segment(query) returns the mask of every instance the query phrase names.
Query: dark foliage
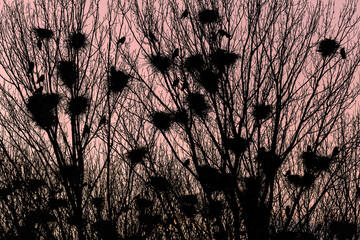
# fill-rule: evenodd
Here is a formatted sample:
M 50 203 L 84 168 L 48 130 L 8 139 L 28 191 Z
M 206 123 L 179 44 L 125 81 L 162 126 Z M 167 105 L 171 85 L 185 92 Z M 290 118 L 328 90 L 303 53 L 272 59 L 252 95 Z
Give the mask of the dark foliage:
M 33 30 L 38 38 L 42 40 L 44 39 L 48 39 L 52 38 L 54 34 L 52 30 L 43 28 L 34 28 Z
M 129 81 L 130 77 L 131 76 L 122 71 L 119 71 L 115 70 L 115 67 L 111 67 L 109 82 L 109 90 L 115 93 L 120 93 L 127 85 Z
M 80 32 L 74 32 L 70 34 L 68 41 L 69 47 L 73 48 L 75 50 L 79 50 L 86 47 L 87 44 L 86 41 L 87 40 L 85 34 Z
M 189 93 L 187 97 L 187 99 L 189 107 L 197 116 L 205 118 L 206 117 L 209 110 L 209 106 L 206 101 L 204 95 L 198 92 L 196 93 Z
M 148 151 L 146 147 L 137 147 L 139 148 L 134 148 L 134 149 L 129 151 L 127 154 L 127 156 L 133 166 L 134 166 L 139 163 L 143 163 L 144 160 Z
M 153 113 L 151 117 L 151 120 L 154 126 L 160 130 L 164 131 L 168 131 L 170 129 L 172 121 L 172 118 L 170 113 L 162 112 L 163 111 L 158 111 L 154 113 Z
M 321 41 L 320 42 L 319 47 L 317 51 L 320 52 L 323 57 L 327 57 L 332 55 L 336 52 L 339 47 L 339 43 L 335 40 L 331 39 L 325 39 Z
M 219 17 L 219 15 L 218 10 L 215 10 L 205 9 L 201 11 L 200 11 L 198 15 L 198 16 L 200 23 L 205 24 L 213 23 L 214 22 L 218 21 Z
M 254 118 L 258 121 L 264 120 L 269 118 L 272 112 L 272 106 L 270 105 L 266 105 L 265 103 L 261 103 L 259 104 L 254 106 L 253 113 Z
M 304 174 L 304 176 L 296 175 L 287 175 L 288 182 L 295 186 L 298 187 L 304 187 L 307 189 L 311 187 L 315 180 L 315 176 L 312 174 L 307 172 L 307 173 Z
M 170 69 L 171 65 L 171 59 L 168 57 L 164 55 L 158 54 L 154 55 L 150 55 L 148 58 L 149 62 L 155 70 L 161 72 L 159 73 L 164 73 L 168 71 Z
M 55 112 L 55 108 L 58 106 L 60 99 L 59 95 L 54 93 L 50 94 L 46 93 L 47 94 L 34 94 L 33 96 L 29 97 L 27 104 L 26 103 L 27 108 L 31 114 L 33 119 L 36 123 L 39 126 L 43 128 L 47 128 L 53 125 L 56 121 Z
M 87 97 L 83 96 L 77 96 L 73 98 L 68 102 L 68 106 L 67 110 L 68 114 L 69 114 L 74 117 L 85 113 L 89 105 L 89 100 Z
M 74 62 L 72 61 L 60 61 L 58 65 L 58 73 L 61 79 L 66 86 L 70 89 L 72 88 L 72 87 L 76 82 L 78 78 L 78 75 L 76 70 L 76 66 Z

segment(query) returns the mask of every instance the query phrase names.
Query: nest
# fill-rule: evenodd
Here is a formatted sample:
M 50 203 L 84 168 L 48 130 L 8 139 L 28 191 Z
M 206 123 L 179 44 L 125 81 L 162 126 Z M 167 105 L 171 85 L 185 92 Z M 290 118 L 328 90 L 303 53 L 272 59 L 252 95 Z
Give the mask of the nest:
M 31 222 L 33 224 L 37 223 L 42 224 L 56 221 L 56 217 L 50 213 L 47 209 L 38 209 L 36 210 L 31 210 L 26 217 L 26 221 L 29 222 Z
M 144 210 L 149 208 L 153 206 L 154 202 L 150 200 L 145 198 L 137 197 L 135 200 L 135 205 L 136 209 L 140 211 L 144 211 Z
M 279 168 L 280 168 L 282 162 L 280 157 L 278 155 L 271 151 L 265 151 L 265 148 L 260 148 L 258 152 L 257 159 L 258 162 L 267 176 L 270 177 L 274 177 L 274 176 Z
M 61 199 L 53 198 L 53 197 L 49 199 L 48 205 L 49 209 L 53 210 L 54 209 L 64 208 L 68 206 L 69 204 L 67 200 L 65 199 L 63 199 L 59 198 Z
M 236 137 L 234 138 L 227 138 L 225 141 L 226 147 L 234 153 L 234 154 L 239 155 L 243 153 L 246 149 L 247 145 L 248 145 L 247 140 L 241 137 Z
M 159 54 L 155 54 L 157 55 L 150 55 L 148 58 L 149 62 L 155 70 L 159 71 L 159 72 L 163 73 L 167 72 L 170 68 L 171 64 L 171 60 L 169 57 Z
M 127 153 L 127 156 L 133 166 L 139 163 L 143 163 L 144 160 L 148 151 L 147 148 L 143 147 L 139 147 L 132 150 Z
M 72 48 L 76 50 L 79 50 L 86 47 L 87 44 L 86 41 L 87 40 L 85 34 L 80 32 L 74 32 L 70 34 L 68 41 L 69 46 Z
M 186 58 L 185 61 L 184 67 L 191 73 L 193 71 L 201 71 L 204 67 L 205 63 L 203 58 L 201 54 L 194 54 L 196 55 L 192 55 Z
M 215 168 L 211 167 L 207 165 L 202 165 L 204 166 L 199 166 L 198 169 L 199 180 L 203 186 L 206 191 L 214 192 L 215 191 L 221 191 L 223 186 L 222 181 L 222 174 Z
M 61 79 L 66 86 L 71 89 L 71 88 L 76 82 L 78 78 L 78 75 L 76 70 L 76 66 L 74 62 L 72 61 L 60 61 L 58 65 L 58 73 Z
M 8 196 L 12 194 L 15 190 L 14 188 L 7 187 L 5 188 L 0 189 L 0 199 L 4 199 Z
M 109 81 L 109 90 L 115 93 L 120 93 L 127 85 L 129 81 L 130 77 L 129 75 L 122 71 L 118 71 L 113 67 L 112 66 Z
M 307 151 L 302 153 L 301 157 L 303 160 L 304 165 L 307 170 L 310 171 L 325 171 L 329 169 L 331 162 L 331 158 L 330 158 L 326 156 L 317 156 L 315 152 L 309 151 Z
M 33 118 L 33 119 L 37 125 L 43 128 L 47 128 L 52 126 L 56 121 L 55 110 L 58 104 L 59 104 L 60 98 L 58 94 L 51 94 L 45 93 L 47 94 L 35 94 L 29 98 L 26 105 Z
M 185 205 L 196 205 L 198 203 L 198 199 L 197 199 L 196 195 L 190 194 L 188 195 L 180 196 L 179 199 L 179 203 Z
M 30 179 L 27 183 L 27 189 L 30 191 L 35 191 L 41 188 L 42 187 L 46 186 L 46 182 L 45 180 L 37 179 Z
M 331 39 L 325 39 L 321 41 L 320 42 L 319 47 L 317 51 L 320 52 L 323 57 L 327 57 L 332 55 L 336 52 L 339 47 L 339 43 L 335 40 Z
M 209 218 L 216 218 L 222 215 L 222 212 L 224 207 L 221 201 L 215 200 L 211 200 L 208 205 L 207 207 L 206 214 Z
M 200 72 L 200 75 L 198 79 L 199 83 L 210 93 L 214 93 L 218 90 L 219 76 L 212 71 L 210 70 L 205 70 Z
M 118 232 L 117 232 L 115 224 L 110 220 L 98 220 L 97 222 L 92 224 L 92 228 L 97 232 L 98 232 L 100 239 L 118 239 Z
M 92 199 L 92 203 L 95 207 L 95 208 L 100 210 L 103 209 L 104 205 L 104 199 L 101 197 L 95 197 Z
M 264 103 L 260 103 L 262 104 L 255 105 L 253 110 L 253 114 L 254 118 L 258 121 L 265 120 L 269 118 L 272 112 L 272 107 L 271 105 L 267 105 Z
M 204 95 L 203 95 L 200 93 L 189 93 L 187 97 L 188 105 L 189 103 L 189 108 L 197 115 L 204 118 L 206 117 L 209 110 L 209 107 L 205 99 Z
M 201 11 L 200 11 L 198 15 L 198 16 L 200 23 L 205 24 L 213 23 L 214 22 L 218 21 L 219 17 L 219 15 L 218 10 L 215 10 L 205 9 Z
M 67 110 L 68 114 L 69 114 L 74 117 L 79 115 L 84 114 L 89 106 L 89 99 L 84 96 L 77 96 L 73 98 L 68 102 L 68 106 Z
M 141 213 L 143 214 L 139 214 L 138 218 L 141 225 L 145 225 L 145 226 L 149 227 L 148 231 L 151 232 L 155 226 L 163 222 L 162 220 L 162 216 L 158 214 L 150 215 L 152 214 L 147 214 Z
M 210 61 L 214 66 L 218 68 L 219 71 L 224 71 L 225 66 L 226 67 L 229 67 L 235 64 L 238 58 L 239 58 L 238 54 L 226 51 L 222 49 L 218 49 L 217 51 L 209 55 L 210 59 Z
M 43 28 L 34 28 L 33 30 L 38 38 L 42 40 L 47 39 L 48 39 L 52 38 L 54 34 L 52 30 Z
M 188 121 L 188 115 L 186 111 L 184 110 L 179 110 L 174 113 L 172 118 L 174 122 L 186 125 Z
M 288 175 L 287 178 L 289 182 L 290 183 L 295 186 L 297 187 L 301 187 L 310 188 L 315 181 L 315 176 L 309 173 L 305 173 L 304 177 L 296 174 L 297 175 Z
M 32 74 L 34 69 L 35 64 L 33 64 L 35 63 L 30 61 L 28 64 L 28 68 L 27 72 L 28 74 Z
M 153 113 L 151 117 L 151 120 L 154 126 L 160 130 L 164 131 L 168 131 L 170 129 L 172 121 L 171 114 L 169 113 L 159 111 L 154 113 Z
M 330 232 L 335 235 L 336 235 L 338 239 L 342 240 L 349 239 L 353 239 L 353 236 L 356 234 L 357 228 L 355 223 L 352 223 L 344 221 L 332 221 L 329 226 Z
M 78 176 L 78 173 L 79 171 L 77 167 L 73 165 L 68 165 L 61 167 L 61 168 L 59 173 L 64 180 L 70 182 L 73 180 L 74 176 Z
M 151 178 L 150 176 L 150 181 L 149 183 L 156 189 L 160 191 L 168 191 L 170 189 L 171 185 L 169 181 L 164 177 L 158 176 L 152 176 Z

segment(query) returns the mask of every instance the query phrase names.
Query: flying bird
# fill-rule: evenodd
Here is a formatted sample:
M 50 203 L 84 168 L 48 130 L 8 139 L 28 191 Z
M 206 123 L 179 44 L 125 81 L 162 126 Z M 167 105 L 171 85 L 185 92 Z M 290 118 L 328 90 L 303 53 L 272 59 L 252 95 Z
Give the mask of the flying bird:
M 33 73 L 34 66 L 34 62 L 29 62 L 27 74 L 28 73 L 30 74 Z
M 182 14 L 180 19 L 184 19 L 185 18 L 189 15 L 189 12 L 186 8 Z
M 121 38 L 117 41 L 118 46 L 119 45 L 121 45 L 125 43 L 126 37 L 125 36 Z
M 179 48 L 176 48 L 173 53 L 172 56 L 172 60 L 173 60 L 177 57 L 179 56 Z
M 42 74 L 38 79 L 36 83 L 38 84 L 42 82 L 44 82 L 45 78 L 44 74 L 43 76 Z
M 346 55 L 345 48 L 341 48 L 340 53 L 340 54 L 342 58 L 342 59 L 346 59 Z
M 231 36 L 229 33 L 222 29 L 220 29 L 219 31 L 218 29 L 218 33 L 221 37 L 225 37 L 224 36 L 228 38 L 232 37 Z

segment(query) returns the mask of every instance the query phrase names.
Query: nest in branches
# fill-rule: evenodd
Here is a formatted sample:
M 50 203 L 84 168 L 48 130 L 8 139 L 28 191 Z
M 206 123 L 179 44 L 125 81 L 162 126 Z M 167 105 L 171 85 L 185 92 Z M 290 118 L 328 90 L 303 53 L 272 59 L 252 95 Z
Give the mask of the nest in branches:
M 120 93 L 127 85 L 129 81 L 130 77 L 129 75 L 122 71 L 117 71 L 113 66 L 111 69 L 109 81 L 109 90 L 115 93 Z
M 189 70 L 190 74 L 192 71 L 200 71 L 204 68 L 205 62 L 201 54 L 195 54 L 190 56 L 185 59 L 185 63 L 184 66 L 188 72 Z
M 11 195 L 15 190 L 14 188 L 8 187 L 4 187 L 6 188 L 1 188 L 0 191 L 0 199 L 4 199 L 8 197 L 7 196 Z
M 27 190 L 31 191 L 35 191 L 38 190 L 43 187 L 46 186 L 46 181 L 41 179 L 31 179 L 26 182 L 27 188 Z
M 309 173 L 305 173 L 304 177 L 296 174 L 294 175 L 288 175 L 287 178 L 289 182 L 290 183 L 295 186 L 297 187 L 301 187 L 310 188 L 315 181 L 315 176 Z
M 26 103 L 27 108 L 31 114 L 33 119 L 37 125 L 43 128 L 47 128 L 52 126 L 56 121 L 55 110 L 59 103 L 60 99 L 59 95 L 58 94 L 50 93 L 52 94 L 47 93 L 45 94 L 35 94 L 28 99 L 27 104 Z
M 179 199 L 180 209 L 183 214 L 188 217 L 192 217 L 197 213 L 197 209 L 196 205 L 198 202 L 196 195 L 195 195 L 189 194 L 191 195 L 185 195 L 180 197 Z
M 174 113 L 172 117 L 173 121 L 174 122 L 186 125 L 188 121 L 188 115 L 186 111 L 184 110 L 179 110 Z
M 168 131 L 170 129 L 172 121 L 172 118 L 170 113 L 162 112 L 163 111 L 158 111 L 154 113 L 153 113 L 151 117 L 151 120 L 154 126 L 160 130 L 164 131 Z
M 73 48 L 75 50 L 79 50 L 86 47 L 87 43 L 87 39 L 85 34 L 80 32 L 74 32 L 70 34 L 68 41 L 69 47 Z
M 355 223 L 352 223 L 344 221 L 332 221 L 329 226 L 330 232 L 335 235 L 336 235 L 338 239 L 342 240 L 349 239 L 353 239 L 353 236 L 356 234 L 357 228 Z
M 34 28 L 33 31 L 34 31 L 36 36 L 40 39 L 42 40 L 44 39 L 48 39 L 52 38 L 54 34 L 52 30 L 43 28 Z
M 225 139 L 225 143 L 227 148 L 233 152 L 234 154 L 239 155 L 243 153 L 245 151 L 248 144 L 248 141 L 245 139 L 239 136 L 233 138 L 229 138 Z
M 143 163 L 144 160 L 148 151 L 146 147 L 141 147 L 130 150 L 127 154 L 127 156 L 133 166 L 134 166 L 139 163 Z
M 143 214 L 139 214 L 138 219 L 140 224 L 144 226 L 146 226 L 145 231 L 150 233 L 157 225 L 163 223 L 162 216 L 158 214 L 149 214 L 141 213 Z
M 74 117 L 85 113 L 89 105 L 89 99 L 84 96 L 77 96 L 73 98 L 68 102 L 67 113 Z
M 190 195 L 184 195 L 179 197 L 179 202 L 180 204 L 191 205 L 196 205 L 198 203 L 198 199 L 197 199 L 196 195 L 192 194 L 188 194 Z
M 218 200 L 211 200 L 207 206 L 207 209 L 205 209 L 205 215 L 210 218 L 216 218 L 222 215 L 222 210 L 223 212 L 224 207 L 222 202 Z
M 138 211 L 142 212 L 147 209 L 148 209 L 153 206 L 154 202 L 150 200 L 145 198 L 139 197 L 138 196 L 135 200 L 135 206 Z
M 221 174 L 218 169 L 212 167 L 207 165 L 202 165 L 204 166 L 199 166 L 198 169 L 199 180 L 205 189 L 211 192 L 216 191 L 221 191 L 222 189 L 221 178 Z
M 213 23 L 214 22 L 218 21 L 219 17 L 219 13 L 218 10 L 216 10 L 204 9 L 198 13 L 198 16 L 200 23 L 205 24 Z
M 150 55 L 148 58 L 149 62 L 155 70 L 159 71 L 160 73 L 164 73 L 168 71 L 170 69 L 171 65 L 171 59 L 168 57 L 164 55 L 160 54 L 155 54 L 157 55 Z
M 154 176 L 150 177 L 150 182 L 149 182 L 153 187 L 159 191 L 168 191 L 170 189 L 171 185 L 169 181 L 164 177 L 160 176 Z
M 101 197 L 95 197 L 92 199 L 92 203 L 95 207 L 95 208 L 100 210 L 103 209 L 104 205 L 104 199 Z
M 205 99 L 204 95 L 198 92 L 196 93 L 189 93 L 187 97 L 188 104 L 190 109 L 198 116 L 204 118 L 206 117 L 209 111 L 209 107 L 210 108 Z
M 211 70 L 205 70 L 200 72 L 200 75 L 198 79 L 199 83 L 210 93 L 215 93 L 218 89 L 219 78 L 218 74 L 216 74 Z
M 272 106 L 270 105 L 266 105 L 265 103 L 261 103 L 259 104 L 254 106 L 253 113 L 254 118 L 258 121 L 264 120 L 269 118 L 272 112 Z
M 78 75 L 76 70 L 76 66 L 74 62 L 72 61 L 60 61 L 58 65 L 58 73 L 61 79 L 66 86 L 70 89 L 72 88 L 72 87 L 76 82 L 78 78 Z
M 56 221 L 56 217 L 49 212 L 49 210 L 45 209 L 38 209 L 36 210 L 32 210 L 27 214 L 26 219 L 27 222 L 43 224 Z
M 53 210 L 54 209 L 64 208 L 68 206 L 69 204 L 67 200 L 65 199 L 59 198 L 59 199 L 52 197 L 50 198 L 49 199 L 48 205 L 49 209 Z
M 340 45 L 339 44 L 336 40 L 330 39 L 325 39 L 321 41 L 320 42 L 319 47 L 317 51 L 320 52 L 323 57 L 327 57 L 332 55 L 336 52 Z
M 118 233 L 115 224 L 110 220 L 98 220 L 98 221 L 92 224 L 92 228 L 99 234 L 101 240 L 102 239 L 118 239 Z
M 308 171 L 325 171 L 329 169 L 331 162 L 332 162 L 330 157 L 324 156 L 317 156 L 315 152 L 311 151 L 306 151 L 302 153 L 301 158 L 303 159 L 303 163 L 305 167 Z
M 238 58 L 239 58 L 238 54 L 230 52 L 227 51 L 222 49 L 218 49 L 218 50 L 213 53 L 212 53 L 209 55 L 210 59 L 210 61 L 218 70 L 223 72 L 225 68 L 225 67 L 229 67 L 235 64 Z
M 265 173 L 268 177 L 274 177 L 276 173 L 280 167 L 282 162 L 280 157 L 278 155 L 271 151 L 265 151 L 265 147 L 264 149 L 263 147 L 259 149 L 257 157 L 257 160 L 259 164 L 262 168 Z

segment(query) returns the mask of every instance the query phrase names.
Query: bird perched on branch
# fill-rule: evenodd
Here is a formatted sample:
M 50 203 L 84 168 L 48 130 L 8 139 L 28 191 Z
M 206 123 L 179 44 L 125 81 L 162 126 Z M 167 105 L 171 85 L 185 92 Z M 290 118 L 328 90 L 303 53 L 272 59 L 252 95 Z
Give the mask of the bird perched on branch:
M 119 45 L 121 45 L 125 43 L 126 37 L 125 36 L 121 38 L 117 41 L 118 46 Z
M 341 47 L 340 54 L 342 58 L 342 59 L 346 59 L 346 55 L 345 50 L 346 49 L 342 48 Z
M 184 19 L 184 18 L 188 17 L 189 13 L 190 12 L 186 9 L 185 9 L 182 14 L 180 18 L 180 19 Z
M 176 48 L 173 53 L 172 56 L 172 60 L 173 60 L 177 57 L 178 57 L 180 52 L 179 48 Z
M 224 36 L 228 38 L 232 37 L 231 36 L 229 33 L 222 29 L 221 29 L 217 31 L 219 32 L 218 33 L 222 38 Z
M 29 74 L 33 73 L 34 66 L 34 62 L 29 62 L 28 69 L 27 73 Z
M 38 84 L 42 82 L 44 82 L 45 78 L 44 74 L 43 76 L 42 74 L 38 79 L 36 83 Z

